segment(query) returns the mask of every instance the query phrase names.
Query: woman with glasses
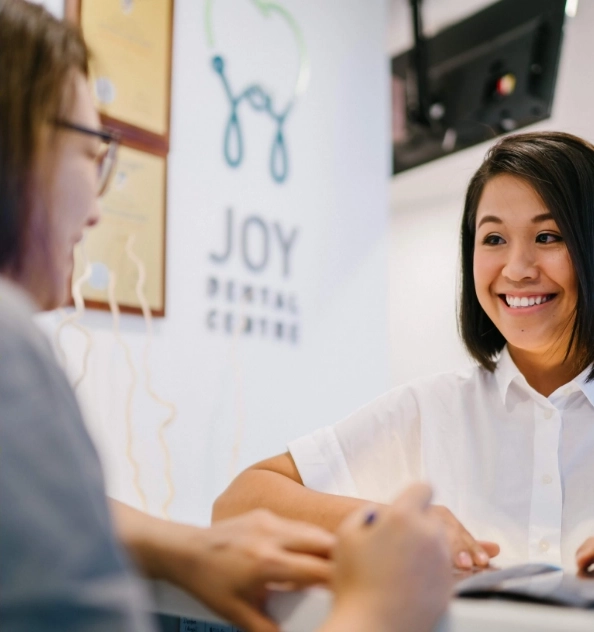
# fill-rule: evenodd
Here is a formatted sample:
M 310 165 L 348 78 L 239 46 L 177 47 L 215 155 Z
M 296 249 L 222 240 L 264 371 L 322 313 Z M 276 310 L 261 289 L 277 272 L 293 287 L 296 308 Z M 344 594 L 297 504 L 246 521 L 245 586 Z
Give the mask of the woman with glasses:
M 56 119 L 53 124 L 63 129 L 88 135 L 97 139 L 100 145 L 96 152 L 95 161 L 97 165 L 97 197 L 101 198 L 106 191 L 113 175 L 117 151 L 121 137 L 117 131 L 105 129 L 93 129 L 72 123 L 64 120 Z
M 145 576 L 166 579 L 180 586 L 247 631 L 273 632 L 278 629 L 262 610 L 270 582 L 296 587 L 331 582 L 336 590 L 336 606 L 324 630 L 357 629 L 390 630 L 396 621 L 405 621 L 407 631 L 429 631 L 446 606 L 449 590 L 449 572 L 441 528 L 428 511 L 430 492 L 426 486 L 413 487 L 389 509 L 363 508 L 346 522 L 339 538 L 318 527 L 279 518 L 263 510 L 204 529 L 160 520 L 106 498 L 98 457 L 86 431 L 74 394 L 32 318 L 35 311 L 56 308 L 67 299 L 75 243 L 101 218 L 97 198 L 106 190 L 114 164 L 118 138 L 100 125 L 87 83 L 88 53 L 79 33 L 41 8 L 21 0 L 0 0 L 0 617 L 2 632 L 132 631 L 152 629 L 147 598 L 130 565 L 129 557 Z M 416 561 L 422 550 L 425 564 Z

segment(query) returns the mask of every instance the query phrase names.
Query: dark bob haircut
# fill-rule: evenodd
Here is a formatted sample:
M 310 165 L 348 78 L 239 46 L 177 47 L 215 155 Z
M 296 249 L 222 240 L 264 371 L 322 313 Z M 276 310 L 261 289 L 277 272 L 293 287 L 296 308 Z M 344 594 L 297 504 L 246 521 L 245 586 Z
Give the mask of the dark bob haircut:
M 523 179 L 538 193 L 557 224 L 564 240 L 577 277 L 578 294 L 573 327 L 565 358 L 576 362 L 576 367 L 580 372 L 594 363 L 594 146 L 573 135 L 556 132 L 534 132 L 505 137 L 490 149 L 483 163 L 471 179 L 467 190 L 461 229 L 461 291 L 459 309 L 459 328 L 461 337 L 470 355 L 489 371 L 494 371 L 499 353 L 507 342 L 479 304 L 474 285 L 473 266 L 477 208 L 486 183 L 495 176 L 506 174 Z M 594 379 L 594 367 L 588 376 L 588 380 Z

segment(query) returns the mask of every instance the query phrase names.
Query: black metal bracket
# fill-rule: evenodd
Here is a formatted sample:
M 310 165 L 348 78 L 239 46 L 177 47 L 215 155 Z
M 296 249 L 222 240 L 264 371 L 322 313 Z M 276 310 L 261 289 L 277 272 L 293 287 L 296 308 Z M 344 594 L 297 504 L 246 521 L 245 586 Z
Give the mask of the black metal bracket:
M 431 104 L 431 99 L 429 91 L 428 66 L 426 40 L 424 36 L 421 11 L 422 0 L 410 0 L 412 14 L 414 41 L 413 56 L 416 81 L 418 105 L 418 110 L 416 114 L 417 123 L 431 128 L 431 119 L 429 115 L 429 111 Z

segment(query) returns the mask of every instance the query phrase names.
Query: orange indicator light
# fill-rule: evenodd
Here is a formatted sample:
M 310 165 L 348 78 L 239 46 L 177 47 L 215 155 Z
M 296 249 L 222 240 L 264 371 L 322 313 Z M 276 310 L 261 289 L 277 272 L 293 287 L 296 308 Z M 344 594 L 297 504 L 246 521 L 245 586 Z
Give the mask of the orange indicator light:
M 515 90 L 517 81 L 515 74 L 509 73 L 499 78 L 496 83 L 496 93 L 500 96 L 508 96 L 512 94 Z

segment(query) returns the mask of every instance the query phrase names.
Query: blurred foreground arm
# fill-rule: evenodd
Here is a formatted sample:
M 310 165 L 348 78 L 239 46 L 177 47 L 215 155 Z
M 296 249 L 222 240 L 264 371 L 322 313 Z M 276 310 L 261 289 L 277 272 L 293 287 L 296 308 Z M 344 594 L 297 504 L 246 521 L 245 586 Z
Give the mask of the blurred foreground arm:
M 192 594 L 213 610 L 248 632 L 277 632 L 278 626 L 263 613 L 269 583 L 283 583 L 295 589 L 318 583 L 328 583 L 331 575 L 331 563 L 328 559 L 335 542 L 335 536 L 312 525 L 282 519 L 264 510 L 254 511 L 238 518 L 223 521 L 210 528 L 199 528 L 159 519 L 113 500 L 111 504 L 118 535 L 143 574 L 152 578 L 165 579 Z
M 393 505 L 386 507 L 369 506 L 353 513 L 338 530 L 338 541 L 334 555 L 336 567 L 334 576 L 335 604 L 331 615 L 319 632 L 337 632 L 345 630 L 372 630 L 379 632 L 398 630 L 409 632 L 431 632 L 444 612 L 452 592 L 450 555 L 445 532 L 440 521 L 430 509 L 431 491 L 425 484 L 416 484 L 403 493 Z

